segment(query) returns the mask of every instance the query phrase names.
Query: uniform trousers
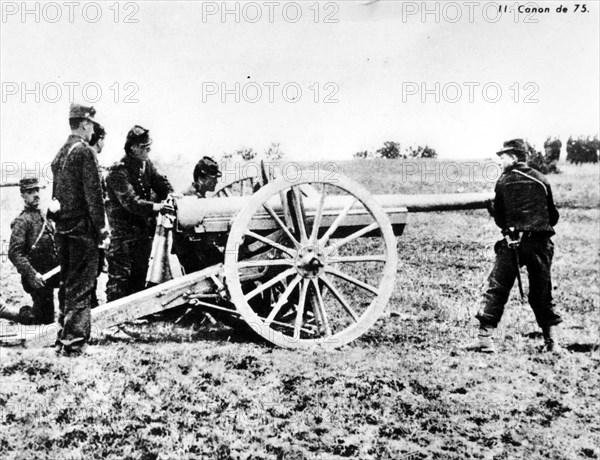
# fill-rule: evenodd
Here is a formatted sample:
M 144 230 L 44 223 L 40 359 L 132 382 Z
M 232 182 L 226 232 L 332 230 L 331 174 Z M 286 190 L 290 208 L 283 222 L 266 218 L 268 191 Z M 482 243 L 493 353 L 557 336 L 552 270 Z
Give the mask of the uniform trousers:
M 529 288 L 528 301 L 535 315 L 538 325 L 542 328 L 559 324 L 563 321 L 556 311 L 552 296 L 551 267 L 554 250 L 554 245 L 548 236 L 527 231 L 523 236 L 517 250 L 520 267 L 526 266 L 529 280 Z M 517 276 L 517 268 L 515 250 L 509 247 L 504 238 L 495 244 L 496 257 L 494 266 L 488 278 L 488 288 L 484 295 L 484 309 L 476 315 L 482 326 L 495 328 L 500 321 L 511 290 Z
M 99 256 L 97 233 L 92 226 L 88 217 L 60 220 L 57 229 L 57 237 L 59 261 L 61 268 L 61 276 L 64 292 L 59 311 L 59 327 L 57 343 L 67 351 L 77 351 L 89 341 L 91 329 L 91 310 L 97 301 L 95 293 Z

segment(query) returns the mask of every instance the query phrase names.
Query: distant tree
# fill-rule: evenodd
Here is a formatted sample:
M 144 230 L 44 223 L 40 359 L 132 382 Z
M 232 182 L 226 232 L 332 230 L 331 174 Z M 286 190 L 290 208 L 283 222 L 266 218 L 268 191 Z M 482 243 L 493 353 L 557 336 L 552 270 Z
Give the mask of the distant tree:
M 280 143 L 277 143 L 273 142 L 265 151 L 265 157 L 267 161 L 278 161 L 284 158 L 285 154 L 280 148 Z
M 427 145 L 424 146 L 410 147 L 407 150 L 409 157 L 416 158 L 437 158 L 437 153 L 435 149 L 431 148 Z
M 357 159 L 365 159 L 369 157 L 369 152 L 366 150 L 362 151 L 361 151 L 354 153 L 353 157 Z
M 257 155 L 257 152 L 255 151 L 251 148 L 242 147 L 234 152 L 232 156 L 238 156 L 242 158 L 242 160 L 246 161 L 250 161 L 254 159 Z
M 400 148 L 400 144 L 392 141 L 384 142 L 384 146 L 376 151 L 376 156 L 383 158 L 390 159 L 396 159 L 401 157 Z

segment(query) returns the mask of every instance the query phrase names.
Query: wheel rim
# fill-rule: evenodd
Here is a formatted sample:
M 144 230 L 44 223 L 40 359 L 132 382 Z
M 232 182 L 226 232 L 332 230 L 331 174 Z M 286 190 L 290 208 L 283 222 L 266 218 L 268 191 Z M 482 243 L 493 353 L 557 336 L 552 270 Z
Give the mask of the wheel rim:
M 393 289 L 397 263 L 396 240 L 387 215 L 362 186 L 339 174 L 329 178 L 311 171 L 309 175 L 292 181 L 281 178 L 267 185 L 256 193 L 249 204 L 237 214 L 233 220 L 226 250 L 224 271 L 231 300 L 242 317 L 253 330 L 269 341 L 287 348 L 339 347 L 355 339 L 372 326 L 384 310 Z M 253 231 L 249 226 L 258 215 L 269 215 L 276 225 L 275 233 Z M 243 247 L 249 243 L 260 243 L 269 250 L 245 260 Z M 252 270 L 268 270 L 268 275 L 254 284 L 244 283 Z M 320 193 L 310 201 L 301 190 L 311 184 Z

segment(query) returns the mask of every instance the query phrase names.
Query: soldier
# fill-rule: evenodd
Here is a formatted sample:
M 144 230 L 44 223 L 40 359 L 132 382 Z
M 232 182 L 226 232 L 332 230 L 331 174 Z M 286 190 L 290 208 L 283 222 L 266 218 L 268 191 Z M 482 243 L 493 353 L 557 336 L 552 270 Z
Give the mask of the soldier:
M 102 152 L 104 145 L 104 141 L 106 134 L 105 128 L 99 123 L 94 123 L 94 131 L 90 140 L 89 145 L 93 147 L 96 151 L 98 155 Z
M 57 340 L 58 351 L 66 355 L 76 355 L 83 351 L 89 339 L 91 330 L 91 309 L 95 304 L 95 291 L 98 263 L 98 246 L 107 236 L 104 205 L 96 152 L 89 144 L 94 128 L 94 108 L 71 103 L 69 118 L 71 134 L 52 162 L 51 167 L 54 179 L 53 186 L 53 197 L 59 204 L 57 224 L 57 245 L 65 300 L 60 304 L 59 321 L 59 330 Z
M 69 118 L 71 133 L 67 141 L 57 154 L 51 165 L 54 179 L 53 186 L 53 197 L 59 204 L 57 227 L 57 239 L 64 295 L 64 301 L 60 304 L 59 323 L 59 330 L 57 339 L 58 351 L 66 355 L 76 355 L 83 351 L 89 339 L 91 330 L 91 310 L 96 304 L 95 290 L 99 259 L 98 246 L 107 236 L 104 204 L 96 152 L 88 143 L 93 135 L 95 108 L 71 103 Z
M 495 186 L 494 217 L 496 224 L 500 227 L 505 238 L 497 242 L 495 246 L 496 258 L 494 267 L 488 279 L 488 288 L 484 295 L 484 310 L 478 312 L 476 316 L 480 323 L 478 339 L 465 348 L 485 352 L 495 352 L 492 333 L 501 319 L 511 289 L 516 278 L 520 281 L 520 266 L 526 265 L 529 278 L 529 301 L 537 321 L 543 332 L 545 351 L 558 351 L 556 336 L 556 326 L 562 321 L 555 309 L 552 297 L 551 268 L 554 246 L 550 238 L 555 233 L 553 227 L 558 222 L 559 214 L 555 206 L 550 185 L 544 176 L 526 165 L 527 149 L 522 139 L 515 139 L 504 143 L 504 148 L 497 153 L 501 159 L 504 172 Z
M 155 213 L 173 211 L 172 206 L 164 201 L 174 191 L 167 178 L 157 172 L 156 168 L 148 157 L 152 141 L 149 135 L 149 130 L 137 125 L 129 131 L 124 148 L 126 153 L 121 161 L 110 167 L 106 180 L 108 200 L 107 210 L 112 233 L 111 240 L 107 255 L 108 267 L 107 299 L 109 302 L 144 289 L 155 226 Z M 155 193 L 158 201 L 152 198 Z
M 174 251 L 177 255 L 186 273 L 190 273 L 214 265 L 223 261 L 223 255 L 214 238 L 207 235 L 197 235 L 192 231 L 183 233 L 178 231 L 174 235 Z M 199 198 L 205 198 L 207 192 L 214 192 L 219 177 L 223 176 L 219 170 L 218 165 L 212 158 L 204 156 L 197 164 L 194 169 L 193 176 L 194 180 L 190 186 L 182 192 L 184 196 L 195 196 Z
M 50 324 L 54 322 L 55 313 L 53 293 L 59 282 L 59 276 L 53 276 L 45 281 L 43 274 L 49 272 L 58 266 L 58 261 L 54 238 L 54 224 L 51 220 L 45 219 L 39 208 L 40 200 L 40 186 L 37 178 L 24 178 L 19 182 L 21 194 L 25 205 L 24 210 L 14 220 L 11 224 L 11 235 L 8 254 L 9 258 L 21 276 L 24 290 L 32 296 L 33 306 L 21 307 L 19 311 L 13 311 L 8 307 L 0 307 L 0 316 L 9 319 L 25 324 Z

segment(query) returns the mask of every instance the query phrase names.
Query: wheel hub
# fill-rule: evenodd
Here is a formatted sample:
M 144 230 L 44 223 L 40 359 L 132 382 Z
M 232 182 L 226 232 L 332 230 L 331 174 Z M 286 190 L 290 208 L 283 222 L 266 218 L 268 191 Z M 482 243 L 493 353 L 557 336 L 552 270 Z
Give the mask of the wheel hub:
M 306 278 L 316 278 L 321 274 L 324 268 L 324 255 L 317 249 L 313 246 L 309 246 L 305 247 L 302 247 L 298 252 L 295 265 L 300 275 Z

